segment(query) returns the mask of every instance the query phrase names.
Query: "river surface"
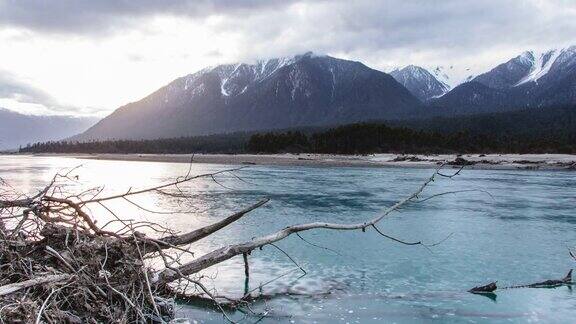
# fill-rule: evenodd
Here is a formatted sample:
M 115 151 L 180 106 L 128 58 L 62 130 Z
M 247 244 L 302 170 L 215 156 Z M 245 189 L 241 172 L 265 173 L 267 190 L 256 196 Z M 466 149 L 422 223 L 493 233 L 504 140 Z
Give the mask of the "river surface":
M 426 322 L 449 323 L 574 323 L 576 316 L 576 293 L 568 286 L 551 289 L 505 289 L 490 297 L 466 293 L 469 288 L 498 280 L 498 286 L 508 286 L 562 278 L 576 263 L 569 257 L 568 248 L 576 246 L 576 172 L 534 171 L 463 170 L 456 178 L 439 178 L 422 194 L 422 198 L 448 191 L 475 190 L 439 197 L 407 207 L 383 220 L 379 228 L 388 235 L 409 242 L 421 241 L 428 246 L 408 246 L 383 237 L 373 230 L 348 232 L 317 230 L 290 237 L 276 244 L 306 271 L 305 275 L 283 252 L 271 245 L 255 251 L 250 256 L 251 275 L 249 288 L 271 296 L 270 300 L 253 305 L 255 312 L 265 312 L 266 317 L 236 313 L 229 316 L 245 323 L 276 323 L 419 323 Z M 134 199 L 149 210 L 178 213 L 150 213 L 139 210 L 127 202 L 118 202 L 109 206 L 124 217 L 154 221 L 178 230 L 186 231 L 211 223 L 264 197 L 271 197 L 271 202 L 218 233 L 195 244 L 192 249 L 198 256 L 225 245 L 249 240 L 253 237 L 279 230 L 288 225 L 315 221 L 360 222 L 373 217 L 390 205 L 413 192 L 433 173 L 433 169 L 375 168 L 322 168 L 250 166 L 231 175 L 219 175 L 216 180 L 202 178 L 181 188 L 195 195 L 183 203 L 157 195 L 148 195 Z M 71 186 L 68 191 L 104 184 L 104 193 L 119 193 L 163 182 L 188 172 L 188 164 L 83 160 L 59 157 L 0 156 L 0 177 L 19 190 L 32 193 L 43 186 L 55 173 L 82 164 L 74 173 L 79 176 L 79 184 Z M 203 282 L 221 295 L 240 296 L 245 290 L 243 261 L 241 256 L 205 270 Z M 224 318 L 217 311 L 189 305 L 177 307 L 179 316 L 203 323 L 222 323 Z M 190 173 L 197 174 L 226 169 L 231 166 L 204 164 L 192 164 Z M 96 218 L 107 219 L 104 211 L 95 209 Z

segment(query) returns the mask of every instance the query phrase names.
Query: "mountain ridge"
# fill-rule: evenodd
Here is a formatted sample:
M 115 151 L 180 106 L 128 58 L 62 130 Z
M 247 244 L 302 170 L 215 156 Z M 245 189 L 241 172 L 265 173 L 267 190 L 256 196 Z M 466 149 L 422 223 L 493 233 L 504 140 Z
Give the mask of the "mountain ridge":
M 576 46 L 541 52 L 527 51 L 453 88 L 438 79 L 439 70 L 432 72 L 414 65 L 393 71 L 389 74 L 369 68 L 364 63 L 308 53 L 292 57 L 263 60 L 252 64 L 242 63 L 213 66 L 178 78 L 144 98 L 121 107 L 82 134 L 75 136 L 73 140 L 114 139 L 145 139 L 203 135 L 309 126 L 335 125 L 374 120 L 394 120 L 435 116 L 450 116 L 512 111 L 524 109 L 576 103 Z
M 217 133 L 346 123 L 372 119 L 395 119 L 425 111 L 421 102 L 390 75 L 370 68 L 362 63 L 307 53 L 289 58 L 260 61 L 254 64 L 218 65 L 177 79 L 141 100 L 121 107 L 84 133 L 73 138 L 79 140 L 114 138 L 128 138 L 133 139 L 216 134 Z
M 401 69 L 394 70 L 390 73 L 397 81 L 403 85 L 413 94 L 422 101 L 425 102 L 433 98 L 439 97 L 449 91 L 450 87 L 439 80 L 427 70 L 421 67 L 413 65 L 409 65 Z
M 441 97 L 433 100 L 434 105 L 442 107 L 451 114 L 470 114 L 488 112 L 507 111 L 528 108 L 539 108 L 552 106 L 572 104 L 576 102 L 576 45 L 564 48 L 549 50 L 540 53 L 535 51 L 526 51 L 515 57 L 474 78 L 470 81 L 459 85 Z

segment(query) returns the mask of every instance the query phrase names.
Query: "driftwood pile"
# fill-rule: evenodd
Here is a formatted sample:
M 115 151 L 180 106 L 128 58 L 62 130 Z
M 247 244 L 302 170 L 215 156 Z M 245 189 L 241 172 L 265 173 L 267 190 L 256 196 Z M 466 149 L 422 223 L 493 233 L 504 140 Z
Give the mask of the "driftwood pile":
M 251 252 L 302 231 L 317 229 L 376 231 L 383 236 L 401 243 L 414 245 L 388 236 L 378 229 L 377 224 L 385 217 L 407 204 L 427 200 L 433 197 L 419 198 L 426 187 L 437 177 L 453 177 L 437 171 L 413 193 L 373 218 L 360 223 L 350 224 L 319 222 L 290 226 L 270 234 L 253 238 L 241 244 L 225 246 L 201 256 L 194 256 L 190 250 L 193 243 L 231 224 L 267 202 L 265 198 L 248 207 L 213 224 L 185 233 L 176 233 L 157 224 L 124 219 L 109 207 L 108 203 L 115 200 L 125 200 L 138 206 L 130 197 L 147 193 L 163 195 L 176 199 L 186 199 L 192 194 L 183 191 L 179 185 L 200 178 L 216 179 L 219 174 L 237 172 L 239 168 L 191 176 L 190 171 L 184 176 L 154 187 L 134 190 L 111 196 L 102 196 L 102 190 L 97 188 L 78 193 L 67 192 L 65 184 L 77 180 L 74 169 L 65 174 L 58 174 L 38 193 L 31 195 L 19 193 L 4 182 L 0 183 L 0 322 L 11 323 L 95 323 L 99 322 L 128 323 L 168 323 L 174 316 L 174 298 L 189 300 L 196 298 L 206 300 L 221 310 L 226 319 L 230 320 L 225 311 L 226 307 L 242 307 L 259 297 L 249 293 L 240 299 L 231 299 L 217 295 L 201 283 L 200 271 L 236 256 L 243 255 L 247 277 L 249 273 L 248 261 Z M 92 205 L 103 207 L 114 219 L 100 226 L 89 210 Z M 189 255 L 190 262 L 182 262 L 182 255 Z M 151 267 L 159 261 L 162 266 Z
M 127 240 L 84 233 L 65 226 L 48 223 L 40 230 L 41 240 L 29 240 L 20 235 L 0 241 L 1 256 L 0 281 L 0 303 L 2 310 L 0 314 L 4 322 L 20 322 L 25 323 L 38 322 L 42 319 L 49 323 L 119 322 L 133 322 L 138 321 L 159 322 L 169 320 L 173 315 L 173 309 L 170 302 L 159 298 L 157 294 L 152 294 L 146 277 L 152 275 L 137 250 L 138 244 L 136 240 Z

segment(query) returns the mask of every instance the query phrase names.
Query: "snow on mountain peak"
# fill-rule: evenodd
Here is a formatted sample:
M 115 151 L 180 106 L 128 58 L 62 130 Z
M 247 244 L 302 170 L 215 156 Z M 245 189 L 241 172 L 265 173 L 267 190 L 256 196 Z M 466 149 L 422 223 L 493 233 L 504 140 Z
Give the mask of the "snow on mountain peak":
M 453 65 L 446 66 L 441 65 L 435 66 L 429 69 L 434 76 L 441 82 L 447 85 L 450 90 L 461 84 L 469 81 L 476 76 L 470 71 L 472 70 L 468 67 L 457 67 Z
M 518 57 L 519 62 L 523 64 L 532 64 L 534 61 L 534 55 L 533 51 L 525 51 L 519 56 Z
M 222 96 L 227 97 L 243 93 L 252 84 L 260 82 L 266 79 L 282 68 L 293 64 L 303 59 L 308 58 L 325 57 L 321 55 L 317 55 L 312 52 L 306 52 L 306 53 L 288 57 L 275 58 L 263 60 L 259 60 L 252 64 L 242 63 L 216 66 L 201 71 L 202 73 L 209 72 L 215 72 L 219 76 L 221 83 L 221 92 Z
M 424 101 L 440 96 L 447 92 L 450 88 L 445 83 L 439 80 L 427 70 L 421 67 L 413 65 L 409 65 L 399 70 L 397 69 L 390 73 L 397 81 L 403 85 L 414 95 L 421 100 Z
M 543 77 L 549 73 L 554 66 L 563 64 L 574 61 L 576 56 L 576 46 L 570 46 L 564 48 L 554 49 L 541 52 L 535 51 L 526 51 L 519 57 L 522 61 L 522 62 L 530 64 L 530 72 L 514 86 L 517 86 L 531 82 L 537 83 Z
M 437 79 L 442 82 L 446 84 L 450 84 L 451 83 L 451 79 L 450 77 L 443 66 L 437 66 L 432 69 L 432 72 Z M 454 67 L 450 66 L 450 70 L 451 69 Z
M 327 58 L 334 59 L 325 55 L 319 55 L 312 52 L 305 53 L 292 56 L 259 60 L 249 63 L 244 63 L 226 64 L 208 67 L 196 72 L 183 77 L 179 83 L 170 86 L 169 91 L 181 91 L 188 92 L 192 95 L 196 92 L 203 88 L 203 83 L 206 75 L 215 75 L 220 83 L 220 93 L 222 97 L 227 98 L 235 96 L 243 93 L 253 86 L 265 80 L 273 75 L 279 70 L 287 66 L 290 66 L 305 59 Z M 339 69 L 335 65 L 329 69 Z M 329 60 L 330 64 L 339 64 Z
M 531 65 L 531 71 L 515 85 L 518 86 L 530 82 L 538 82 L 538 80 L 549 72 L 552 66 L 556 61 L 556 60 L 563 51 L 564 50 L 548 50 L 550 51 L 542 52 L 530 51 L 526 52 L 521 55 L 521 58 L 524 62 L 528 61 Z

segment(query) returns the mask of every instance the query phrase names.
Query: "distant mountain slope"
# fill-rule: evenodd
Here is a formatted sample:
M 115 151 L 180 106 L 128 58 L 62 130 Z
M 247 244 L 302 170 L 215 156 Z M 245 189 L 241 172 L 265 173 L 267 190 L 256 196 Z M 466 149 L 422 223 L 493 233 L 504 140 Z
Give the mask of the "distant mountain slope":
M 443 96 L 432 100 L 431 104 L 438 107 L 436 110 L 439 116 L 448 116 L 498 112 L 516 109 L 514 101 L 510 99 L 507 93 L 503 90 L 491 88 L 479 82 L 473 81 L 461 84 Z
M 482 74 L 473 79 L 473 81 L 486 85 L 488 87 L 498 89 L 507 89 L 515 86 L 525 77 L 530 73 L 533 63 L 532 53 L 526 52 L 521 55 L 512 59 L 505 63 L 499 65 L 490 71 Z
M 540 109 L 526 109 L 513 112 L 481 114 L 467 116 L 439 117 L 423 119 L 390 121 L 385 123 L 368 123 L 354 124 L 335 127 L 310 127 L 302 129 L 277 130 L 273 132 L 257 133 L 234 133 L 218 135 L 147 140 L 117 140 L 94 142 L 67 142 L 38 144 L 25 148 L 20 152 L 40 153 L 44 152 L 57 153 L 120 153 L 133 154 L 137 153 L 160 154 L 223 153 L 265 152 L 269 153 L 290 152 L 345 153 L 349 154 L 393 152 L 416 153 L 546 153 L 576 153 L 576 107 L 571 106 Z
M 449 86 L 442 82 L 441 82 L 433 75 L 425 69 L 414 65 L 409 65 L 399 70 L 395 70 L 390 73 L 397 81 L 406 87 L 409 91 L 423 102 L 433 98 L 441 96 L 449 90 Z
M 495 112 L 509 110 L 550 106 L 567 105 L 576 103 L 576 46 L 566 48 L 551 50 L 541 53 L 529 51 L 497 66 L 493 69 L 476 77 L 470 82 L 462 84 L 449 92 L 441 98 L 434 100 L 434 104 L 440 106 L 454 114 L 466 114 L 482 112 Z
M 178 79 L 143 99 L 120 108 L 75 139 L 80 140 L 119 138 L 144 139 L 211 134 L 239 131 L 264 130 L 316 125 L 330 125 L 377 119 L 394 119 L 419 115 L 424 109 L 419 100 L 388 74 L 371 69 L 361 63 L 308 53 L 297 57 L 262 61 L 252 65 L 246 64 L 224 65 L 206 69 Z
M 84 131 L 97 122 L 98 118 L 80 118 L 64 116 L 34 116 L 21 114 L 8 110 L 0 108 L 0 150 L 14 149 L 27 144 L 41 141 L 60 140 L 75 135 Z

